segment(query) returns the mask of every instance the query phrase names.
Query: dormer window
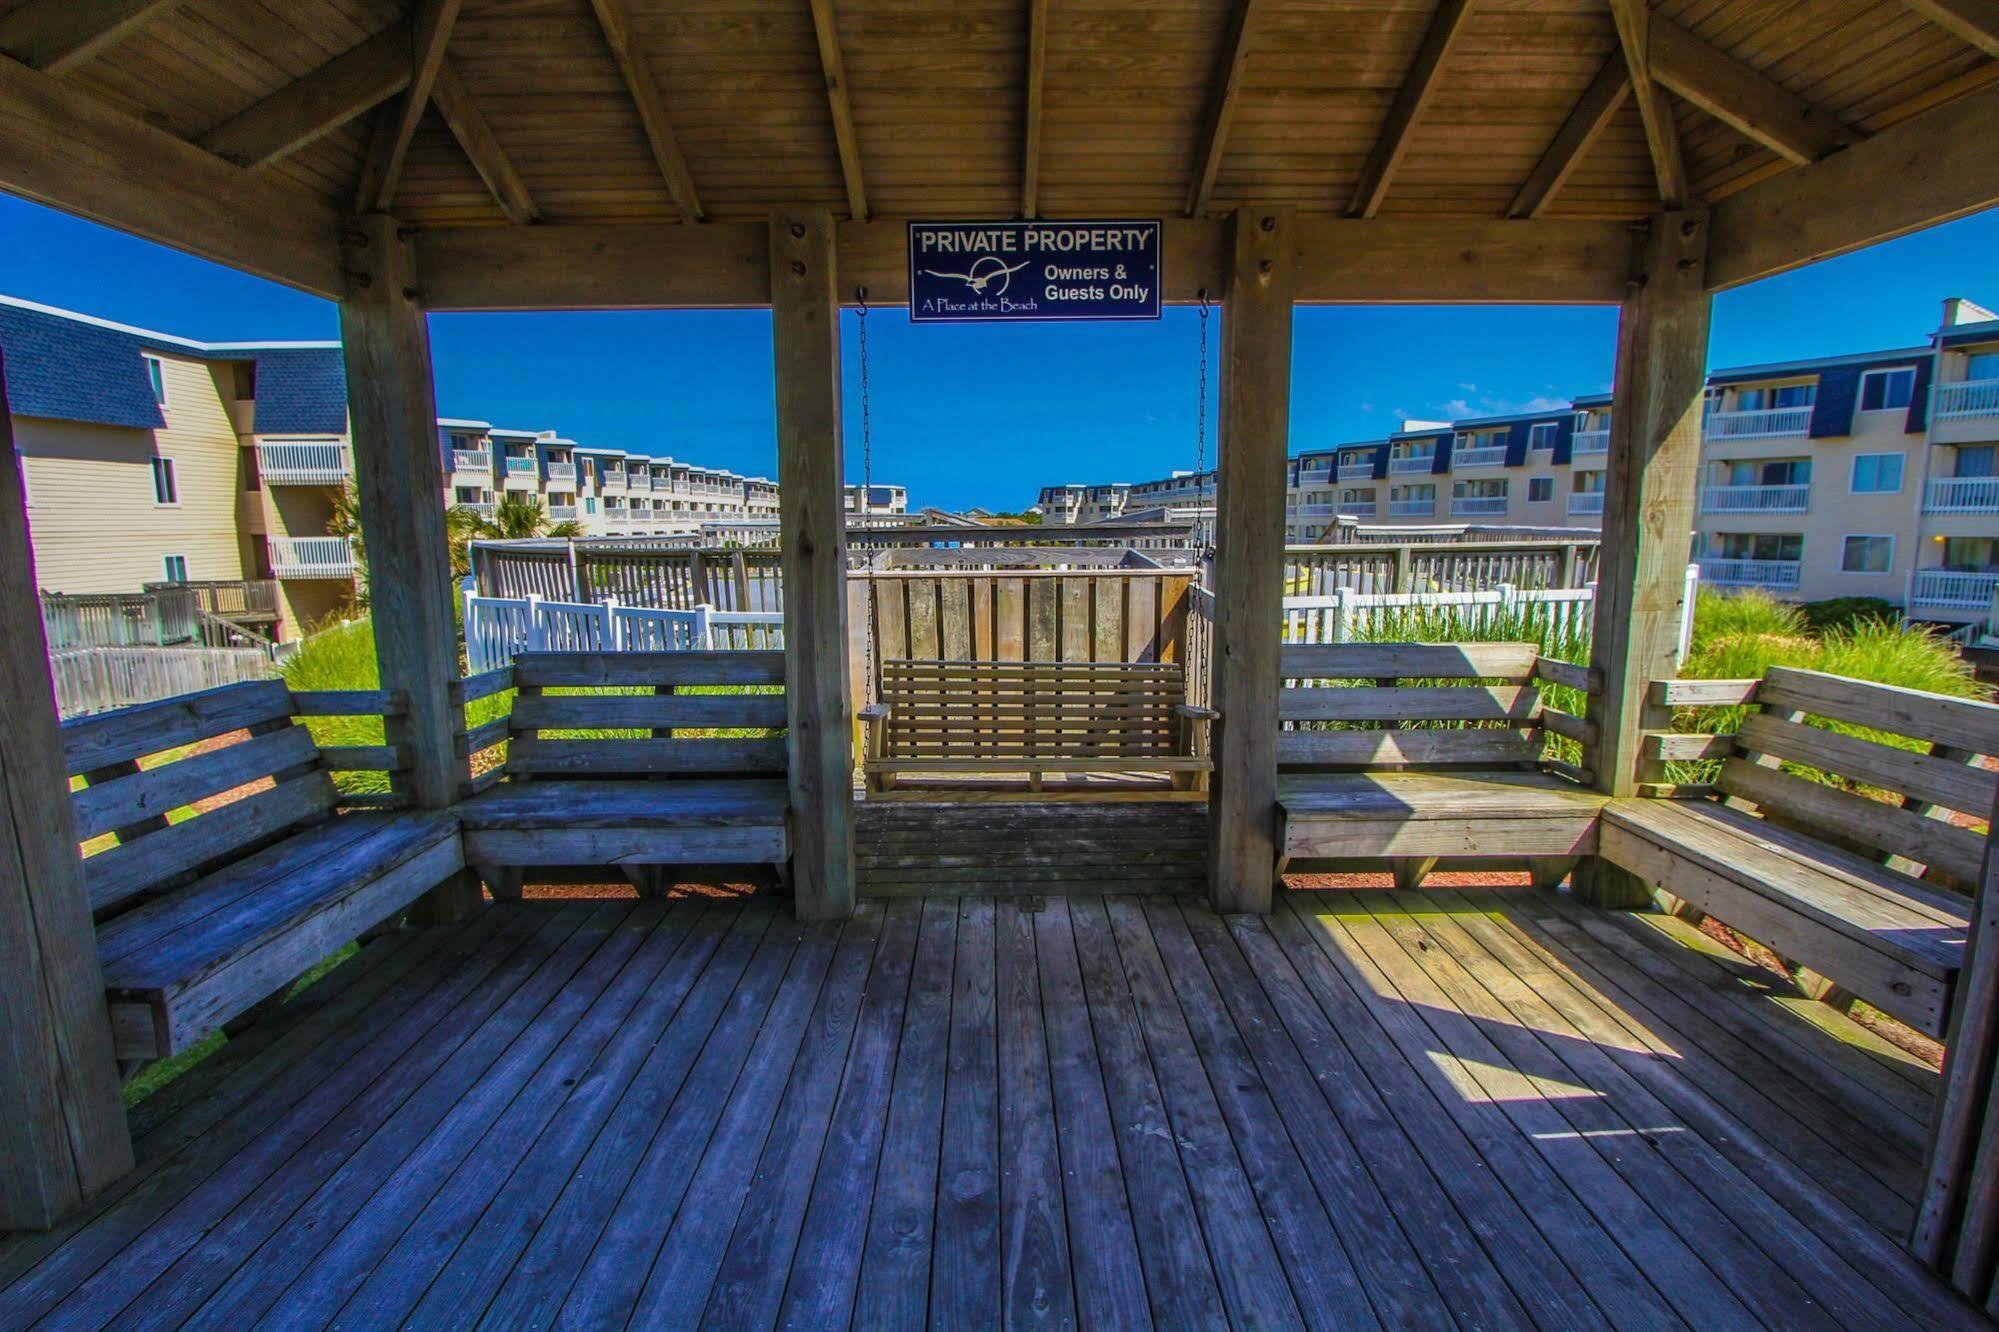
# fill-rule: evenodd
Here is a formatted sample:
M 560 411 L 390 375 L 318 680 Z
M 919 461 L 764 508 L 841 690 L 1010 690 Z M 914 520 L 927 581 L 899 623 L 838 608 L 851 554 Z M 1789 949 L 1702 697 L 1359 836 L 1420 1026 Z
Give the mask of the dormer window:
M 1868 371 L 1861 378 L 1859 406 L 1863 412 L 1905 410 L 1913 399 L 1915 374 L 1914 367 L 1899 367 L 1892 369 Z

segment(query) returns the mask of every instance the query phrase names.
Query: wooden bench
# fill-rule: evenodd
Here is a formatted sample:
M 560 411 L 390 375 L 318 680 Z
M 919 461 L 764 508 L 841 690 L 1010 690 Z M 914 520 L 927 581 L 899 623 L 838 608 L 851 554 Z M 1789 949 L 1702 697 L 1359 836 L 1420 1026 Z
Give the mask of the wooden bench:
M 1588 724 L 1543 703 L 1538 682 L 1552 681 L 1589 689 L 1588 671 L 1542 658 L 1532 643 L 1292 645 L 1282 649 L 1278 747 L 1279 876 L 1294 863 L 1388 859 L 1400 887 L 1416 886 L 1442 858 L 1524 860 L 1538 883 L 1559 883 L 1578 858 L 1594 853 L 1602 794 L 1591 791 L 1576 768 L 1543 762 L 1544 729 L 1584 739 Z
M 333 769 L 400 767 L 400 756 L 389 746 L 321 750 L 296 718 L 301 714 L 394 709 L 380 693 L 297 695 L 275 680 L 235 685 L 72 721 L 62 727 L 67 770 L 85 783 L 72 797 L 117 1051 L 126 1062 L 177 1054 L 285 987 L 343 944 L 398 913 L 464 866 L 455 822 L 444 812 L 337 811 Z
M 676 651 L 629 653 L 525 653 L 515 659 L 512 680 L 518 692 L 504 727 L 508 743 L 505 779 L 454 807 L 463 828 L 466 858 L 497 896 L 517 896 L 528 868 L 610 868 L 647 893 L 659 887 L 668 868 L 698 871 L 721 866 L 770 866 L 782 877 L 790 852 L 783 652 L 777 651 Z
M 1835 998 L 1853 994 L 1931 1036 L 1945 1035 L 1986 838 L 1964 822 L 1989 820 L 1999 791 L 1999 776 L 1981 762 L 1999 751 L 1999 706 L 1777 666 L 1760 681 L 1665 681 L 1654 686 L 1659 705 L 1757 704 L 1733 737 L 1647 732 L 1647 752 L 1654 761 L 1721 759 L 1717 791 L 1707 798 L 1614 800 L 1605 809 L 1600 842 L 1601 857 L 1757 940 L 1803 971 L 1806 984 Z M 1812 719 L 1871 729 L 1881 741 L 1831 730 Z M 1914 749 L 1882 742 L 1899 736 Z
M 1058 661 L 950 661 L 891 659 L 881 662 L 880 699 L 859 713 L 866 729 L 864 769 L 870 789 L 889 790 L 899 773 L 1027 773 L 1031 788 L 1039 790 L 1046 772 L 1166 772 L 1180 789 L 1200 789 L 1211 762 L 1205 740 L 1213 711 L 1187 702 L 1185 669 L 1178 663 Z

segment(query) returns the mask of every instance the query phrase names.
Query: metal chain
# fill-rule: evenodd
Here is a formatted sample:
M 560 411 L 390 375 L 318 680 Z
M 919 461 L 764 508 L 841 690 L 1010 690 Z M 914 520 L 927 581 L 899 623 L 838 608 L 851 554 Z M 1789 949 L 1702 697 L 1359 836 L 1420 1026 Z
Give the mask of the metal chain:
M 856 289 L 861 429 L 863 449 L 863 491 L 860 515 L 865 518 L 871 501 L 872 481 L 872 446 L 870 380 L 867 329 L 867 287 L 858 285 Z M 864 638 L 864 667 L 867 696 L 871 701 L 880 696 L 875 663 L 875 637 L 878 623 L 875 557 L 871 551 L 867 573 L 867 623 Z

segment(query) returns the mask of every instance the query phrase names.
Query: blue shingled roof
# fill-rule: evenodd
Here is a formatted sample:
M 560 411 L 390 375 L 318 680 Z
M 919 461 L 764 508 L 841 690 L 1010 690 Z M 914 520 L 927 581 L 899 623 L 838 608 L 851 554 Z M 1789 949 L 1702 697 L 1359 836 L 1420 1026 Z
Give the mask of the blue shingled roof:
M 8 406 L 15 415 L 151 429 L 165 425 L 140 352 L 150 344 L 132 333 L 12 305 L 0 305 L 0 354 L 5 356 Z
M 256 381 L 255 431 L 260 434 L 343 434 L 347 427 L 347 402 L 342 355 L 338 347 L 262 350 L 254 353 L 257 366 Z

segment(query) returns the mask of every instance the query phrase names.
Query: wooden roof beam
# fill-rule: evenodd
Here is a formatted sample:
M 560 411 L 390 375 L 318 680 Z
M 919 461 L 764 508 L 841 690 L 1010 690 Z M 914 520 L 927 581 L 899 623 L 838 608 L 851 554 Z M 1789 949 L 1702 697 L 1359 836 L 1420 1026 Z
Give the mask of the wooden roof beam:
M 1654 79 L 1686 100 L 1797 165 L 1811 163 L 1855 141 L 1860 136 L 1837 119 L 1793 95 L 1772 80 L 1704 42 L 1681 27 L 1655 14 L 1650 19 L 1649 48 Z
M 1387 119 L 1362 170 L 1347 211 L 1351 217 L 1373 218 L 1378 212 L 1409 144 L 1410 135 L 1438 84 L 1438 76 L 1449 49 L 1462 30 L 1471 6 L 1470 0 L 1441 0 L 1413 63 L 1392 104 Z
M 1947 30 L 1968 44 L 1995 58 L 1999 58 L 1999 0 L 1904 0 L 1905 4 L 1923 18 Z
M 464 81 L 449 58 L 439 62 L 432 91 L 432 102 L 510 222 L 525 224 L 540 221 L 541 213 L 531 194 L 498 142 Z
M 64 74 L 177 8 L 185 0 L 31 0 L 0 18 L 0 49 L 22 62 L 55 76 Z
M 1032 218 L 1039 216 L 1040 165 L 1049 0 L 1030 0 L 1024 121 L 1021 217 Z
M 706 215 L 656 81 L 635 33 L 626 0 L 591 0 L 598 23 L 637 112 L 653 156 L 681 213 L 687 220 L 702 221 Z
M 810 0 L 810 7 L 827 94 L 840 165 L 851 216 L 856 220 L 867 220 L 869 211 L 838 30 L 838 22 L 834 0 Z
M 357 212 L 388 211 L 393 200 L 409 147 L 429 100 L 450 36 L 462 5 L 462 0 L 418 0 L 411 17 L 410 62 L 411 74 L 406 94 L 390 113 L 377 118 L 374 137 L 364 163 L 355 204 Z
M 1631 86 L 1629 71 L 1621 55 L 1615 53 L 1600 70 L 1510 204 L 1507 215 L 1516 218 L 1540 217 L 1628 97 Z
M 1237 0 L 1232 7 L 1218 65 L 1218 72 L 1207 113 L 1186 210 L 1191 218 L 1207 213 L 1233 120 L 1251 42 L 1255 0 Z
M 363 42 L 206 132 L 198 141 L 201 146 L 241 166 L 255 167 L 280 159 L 344 125 L 406 89 L 413 73 L 409 59 L 411 27 L 404 21 Z
M 1656 84 L 1650 48 L 1650 17 L 1644 0 L 1609 0 L 1613 21 L 1631 80 L 1631 93 L 1640 111 L 1661 203 L 1669 210 L 1688 206 L 1692 193 L 1676 123 L 1662 89 Z

